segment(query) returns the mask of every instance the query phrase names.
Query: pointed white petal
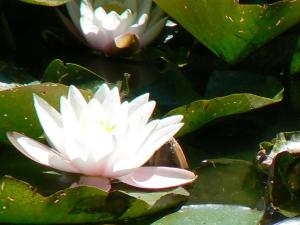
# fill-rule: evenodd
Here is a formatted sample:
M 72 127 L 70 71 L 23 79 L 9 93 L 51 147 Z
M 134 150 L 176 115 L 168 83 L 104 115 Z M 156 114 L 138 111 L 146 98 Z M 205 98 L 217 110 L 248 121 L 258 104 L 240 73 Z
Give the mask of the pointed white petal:
M 76 173 L 79 171 L 74 167 L 73 167 L 70 161 L 64 159 L 59 153 L 45 145 L 42 144 L 30 138 L 16 132 L 8 132 L 7 134 L 8 138 L 10 141 L 19 151 L 32 160 L 41 164 L 63 171 Z
M 149 101 L 149 93 L 145 93 L 147 94 L 144 94 L 140 96 L 139 96 L 134 99 L 129 103 L 129 107 L 128 112 L 129 116 L 134 112 L 140 107 Z
M 122 182 L 135 187 L 147 189 L 157 189 L 174 187 L 187 184 L 192 182 L 198 177 L 194 173 L 187 170 L 177 168 L 165 167 L 140 167 L 135 170 L 129 174 L 117 179 Z
M 34 101 L 34 105 L 41 125 L 51 145 L 55 148 L 60 151 L 62 148 L 62 125 L 63 127 L 61 116 L 56 110 L 45 101 L 43 99 L 36 95 L 33 96 Z
M 107 30 L 110 31 L 112 31 L 118 29 L 119 26 L 121 22 L 121 18 L 120 17 L 115 11 L 112 11 L 108 13 L 106 17 L 103 18 L 102 23 L 102 27 Z
M 93 23 L 93 21 L 88 18 L 82 17 L 80 19 L 81 32 L 82 31 L 84 35 L 88 42 L 89 41 L 90 41 L 87 37 L 88 34 L 93 34 L 97 35 L 99 32 L 99 27 Z
M 71 85 L 69 88 L 68 97 L 68 99 L 75 114 L 77 118 L 80 118 L 82 111 L 87 105 L 87 104 L 84 98 L 81 93 L 75 86 Z
M 107 84 L 105 83 L 103 84 L 102 84 L 96 92 L 94 96 L 94 98 L 98 100 L 102 105 L 104 101 L 109 94 L 110 92 L 110 90 Z
M 95 12 L 93 13 L 95 13 L 95 17 L 98 19 L 96 20 L 103 21 L 107 15 L 106 11 L 101 7 L 97 7 L 99 8 L 96 8 Z
M 174 135 L 183 125 L 182 123 L 178 123 L 180 124 L 175 124 L 156 130 L 156 129 L 150 134 L 146 138 L 141 144 L 141 146 L 137 149 L 135 153 L 126 157 L 118 162 L 114 167 L 115 171 L 127 169 L 131 169 L 136 168 L 141 166 L 149 160 L 156 151 Z
M 144 47 L 154 40 L 160 33 L 164 27 L 165 23 L 167 19 L 167 17 L 163 18 L 161 20 L 154 24 L 150 26 L 148 26 L 144 33 L 142 35 L 140 39 L 140 46 L 143 47 Z
M 139 14 L 140 15 L 146 14 L 149 15 L 150 13 L 151 8 L 152 4 L 152 0 L 145 0 L 141 1 L 139 0 L 138 3 L 138 7 L 137 11 Z
M 80 12 L 81 18 L 83 17 L 87 19 L 93 20 L 94 16 L 94 11 L 92 6 L 89 0 L 81 0 L 80 7 Z

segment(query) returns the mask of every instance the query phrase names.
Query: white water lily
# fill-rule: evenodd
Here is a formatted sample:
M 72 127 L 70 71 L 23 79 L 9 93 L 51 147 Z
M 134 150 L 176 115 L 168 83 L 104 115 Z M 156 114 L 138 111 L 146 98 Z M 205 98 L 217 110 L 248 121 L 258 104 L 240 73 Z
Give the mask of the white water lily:
M 118 88 L 109 89 L 107 85 L 103 84 L 88 103 L 75 86 L 70 86 L 68 96 L 61 96 L 60 113 L 38 96 L 34 94 L 34 105 L 40 122 L 51 148 L 17 132 L 8 132 L 8 137 L 12 144 L 22 153 L 34 161 L 58 170 L 84 175 L 78 183 L 97 186 L 105 190 L 110 190 L 110 181 L 114 179 L 136 187 L 154 189 L 172 187 L 192 182 L 196 177 L 194 173 L 184 169 L 167 167 L 142 167 L 159 148 L 171 138 L 183 125 L 181 115 L 177 115 L 149 121 L 155 107 L 155 101 L 149 101 L 149 94 L 142 95 L 129 102 L 121 102 Z
M 139 48 L 143 48 L 156 38 L 164 26 L 167 18 L 162 11 L 156 6 L 152 8 L 152 0 L 75 0 L 66 4 L 68 12 L 77 29 L 81 32 L 88 44 L 93 48 L 104 51 L 105 53 L 112 54 L 117 53 L 124 49 L 131 47 L 132 45 Z

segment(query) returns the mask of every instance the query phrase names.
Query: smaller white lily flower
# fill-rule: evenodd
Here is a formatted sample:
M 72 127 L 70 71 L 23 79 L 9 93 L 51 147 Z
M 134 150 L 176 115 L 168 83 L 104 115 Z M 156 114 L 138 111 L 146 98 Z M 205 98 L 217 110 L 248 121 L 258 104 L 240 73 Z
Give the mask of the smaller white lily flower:
M 72 20 L 78 31 L 80 31 L 88 44 L 93 48 L 103 51 L 108 54 L 113 54 L 118 53 L 125 49 L 132 47 L 143 48 L 156 38 L 163 28 L 167 19 L 164 15 L 163 11 L 156 6 L 152 8 L 152 0 L 74 0 L 66 4 L 67 10 Z M 60 15 L 65 23 L 73 33 L 75 33 L 70 24 L 62 14 Z
M 168 167 L 142 167 L 159 148 L 171 138 L 183 125 L 181 115 L 174 116 L 148 121 L 155 107 L 155 101 L 149 101 L 149 94 L 142 95 L 129 102 L 121 102 L 118 88 L 111 89 L 104 83 L 88 103 L 75 86 L 70 86 L 68 96 L 61 96 L 60 113 L 41 98 L 34 94 L 34 105 L 40 122 L 51 147 L 47 146 L 16 132 L 8 132 L 7 136 L 13 145 L 22 153 L 32 160 L 55 169 L 68 172 L 81 174 L 85 176 L 80 179 L 79 184 L 85 184 L 99 187 L 104 190 L 109 190 L 111 186 L 110 181 L 116 179 L 129 185 L 141 188 L 155 189 L 172 187 L 190 183 L 196 179 L 195 174 L 187 170 Z

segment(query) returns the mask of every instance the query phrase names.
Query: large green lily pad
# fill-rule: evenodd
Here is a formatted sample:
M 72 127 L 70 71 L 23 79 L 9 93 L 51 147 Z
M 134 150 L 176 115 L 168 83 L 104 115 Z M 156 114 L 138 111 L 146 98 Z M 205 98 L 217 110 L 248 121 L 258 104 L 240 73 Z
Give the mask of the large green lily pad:
M 255 4 L 239 4 L 239 1 L 227 0 L 171 0 L 154 0 L 159 6 L 175 19 L 201 42 L 220 57 L 224 58 L 227 62 L 234 63 L 243 58 L 256 49 L 286 30 L 300 21 L 300 0 L 283 0 L 270 4 L 265 4 L 261 5 Z
M 40 5 L 47 6 L 57 6 L 62 5 L 72 0 L 22 0 L 20 1 L 25 2 L 27 3 Z
M 192 185 L 192 186 L 189 190 L 191 194 L 188 204 L 224 204 L 241 205 L 253 208 L 257 207 L 262 203 L 263 197 L 263 188 L 262 176 L 251 162 L 247 161 L 231 159 L 216 159 L 212 160 L 206 160 L 196 171 L 198 178 Z
M 43 84 L 24 86 L 2 91 L 0 93 L 0 142 L 8 142 L 6 135 L 7 131 L 12 131 L 23 132 L 31 137 L 36 138 L 42 135 L 42 130 L 37 118 L 36 113 L 34 109 L 33 102 L 33 94 L 37 94 L 48 102 L 49 104 L 58 108 L 60 96 L 67 95 L 68 87 L 64 85 L 51 83 L 43 83 Z M 87 97 L 90 92 L 84 92 Z
M 262 217 L 263 212 L 241 206 L 228 205 L 208 204 L 204 204 L 202 205 L 196 205 L 184 206 L 176 212 L 165 216 L 151 224 L 154 225 L 180 225 L 184 224 L 195 225 L 207 225 L 211 224 L 216 225 L 253 225 L 258 224 Z
M 73 188 L 64 189 L 49 196 L 44 196 L 38 193 L 36 189 L 24 182 L 8 176 L 3 176 L 0 181 L 0 222 L 5 223 L 49 224 L 68 224 L 94 222 L 106 223 L 131 219 L 142 216 L 147 215 L 180 205 L 188 196 L 188 192 L 181 188 L 152 193 L 134 190 L 118 190 L 107 193 L 97 188 L 84 186 Z
M 184 116 L 184 126 L 177 134 L 177 136 L 181 136 L 191 132 L 201 127 L 214 120 L 234 115 L 248 112 L 277 103 L 281 101 L 281 94 L 275 97 L 275 99 L 267 98 L 251 94 L 234 94 L 223 97 L 219 97 L 209 100 L 199 100 L 183 106 L 174 109 L 170 111 L 167 115 L 175 115 L 180 114 Z

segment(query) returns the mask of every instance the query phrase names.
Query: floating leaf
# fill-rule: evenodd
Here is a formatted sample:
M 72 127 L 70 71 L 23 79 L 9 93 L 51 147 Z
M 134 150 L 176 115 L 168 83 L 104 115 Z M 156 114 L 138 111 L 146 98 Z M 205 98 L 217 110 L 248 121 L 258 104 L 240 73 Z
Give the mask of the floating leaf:
M 300 39 L 299 37 L 298 42 L 296 48 L 295 48 L 291 63 L 290 68 L 290 73 L 293 74 L 299 74 L 300 72 Z
M 291 152 L 285 151 L 276 155 L 272 169 L 271 176 L 269 184 L 270 192 L 270 199 L 274 208 L 280 211 L 283 215 L 291 217 L 293 216 L 300 215 L 300 206 L 299 202 L 300 196 L 300 152 Z
M 300 0 L 284 0 L 276 2 L 272 4 L 254 5 L 240 4 L 239 1 L 227 0 L 208 0 L 175 0 L 171 1 L 167 0 L 154 0 L 158 5 L 181 24 L 185 28 L 218 56 L 224 58 L 227 62 L 234 63 L 247 56 L 248 54 L 264 44 L 300 21 Z
M 32 4 L 34 4 L 46 6 L 57 6 L 62 5 L 72 0 L 20 0 L 20 1 Z
M 146 215 L 177 206 L 187 199 L 188 193 L 182 188 L 180 188 L 153 193 L 127 190 L 119 191 L 113 191 L 108 193 L 96 188 L 84 186 L 73 188 L 65 189 L 46 197 L 40 194 L 32 187 L 28 184 L 5 175 L 0 181 L 0 223 L 7 223 L 56 224 L 90 223 L 94 222 L 109 223 L 130 219 Z
M 199 100 L 183 106 L 174 109 L 170 111 L 167 115 L 174 115 L 179 114 L 184 115 L 184 126 L 177 135 L 181 136 L 191 132 L 201 127 L 214 120 L 221 118 L 243 113 L 248 112 L 277 103 L 281 101 L 281 94 L 277 94 L 276 99 L 272 99 L 258 96 L 251 94 L 233 94 L 228 96 L 223 97 L 219 97 L 209 100 Z
M 253 225 L 258 224 L 262 217 L 263 212 L 252 209 L 247 207 L 230 205 L 206 204 L 201 205 L 194 205 L 184 206 L 176 212 L 165 216 L 151 224 L 154 225 L 170 225 L 168 224 L 177 225 L 187 224 L 192 225 L 207 225 L 211 224 L 218 225 Z
M 199 177 L 192 185 L 192 188 L 189 190 L 191 194 L 188 204 L 202 204 L 207 203 L 228 204 L 241 205 L 253 208 L 258 206 L 262 202 L 263 196 L 263 183 L 260 179 L 260 174 L 252 163 L 247 161 L 230 159 L 216 159 L 214 160 L 208 160 L 202 163 L 202 164 L 196 171 Z
M 93 72 L 79 65 L 68 63 L 64 64 L 61 60 L 57 59 L 54 59 L 48 66 L 45 71 L 42 81 L 45 82 L 50 82 L 59 83 L 67 85 L 75 85 L 80 88 L 87 89 L 93 92 L 97 90 L 100 85 L 104 83 L 104 79 L 100 76 Z

